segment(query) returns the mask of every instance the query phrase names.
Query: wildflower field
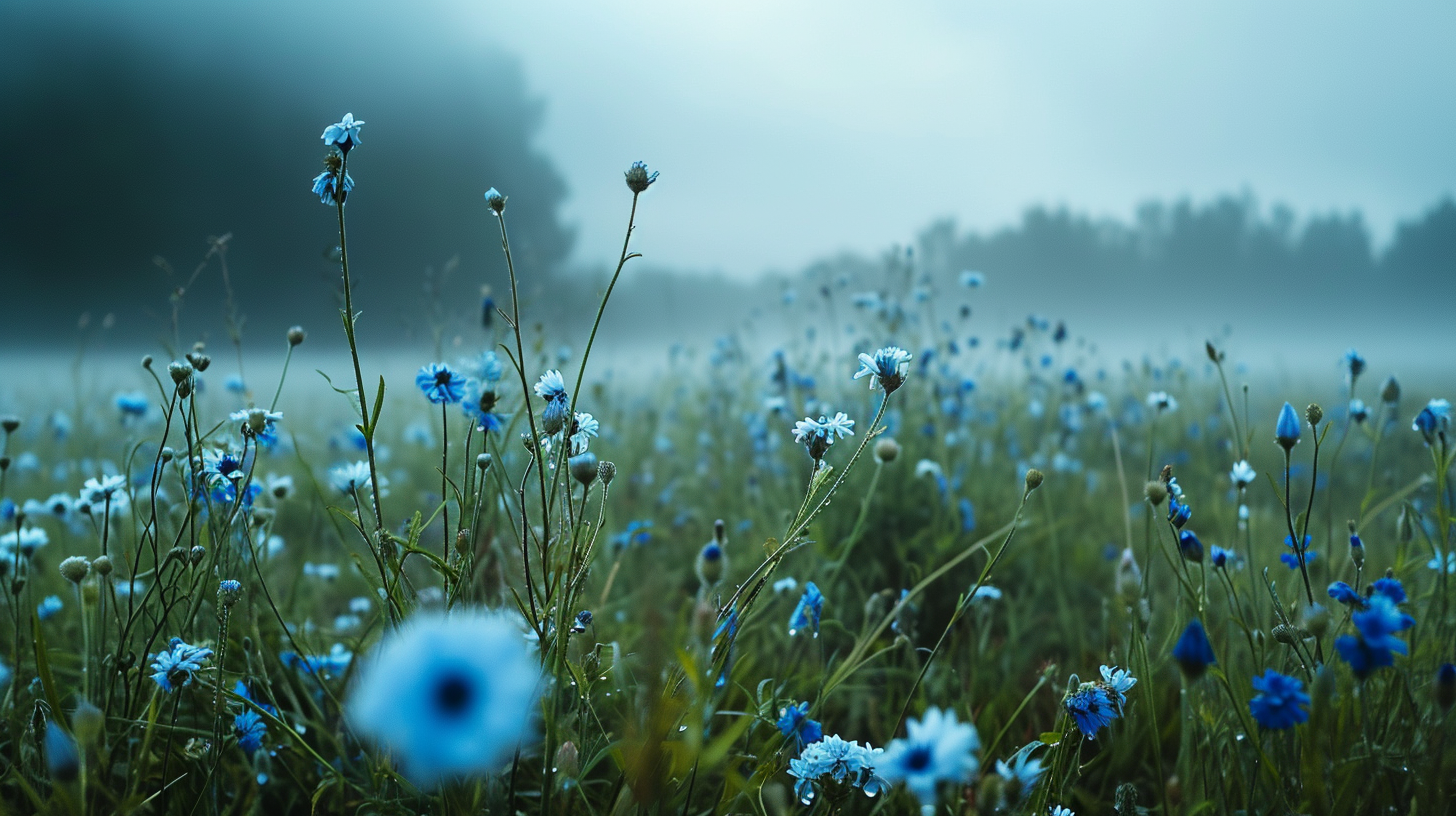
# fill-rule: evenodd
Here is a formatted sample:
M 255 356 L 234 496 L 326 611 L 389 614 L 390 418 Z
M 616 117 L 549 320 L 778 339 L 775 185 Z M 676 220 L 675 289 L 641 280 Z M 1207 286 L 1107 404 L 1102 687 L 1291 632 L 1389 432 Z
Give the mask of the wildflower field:
M 251 355 L 275 348 L 288 382 L 242 382 L 231 348 L 174 335 L 140 362 L 134 391 L 1 392 L 0 560 L 5 612 L 0 621 L 0 806 L 5 813 L 758 814 L 1456 813 L 1456 666 L 1450 382 L 1402 383 L 1354 350 L 1331 349 L 1329 374 L 1300 383 L 1250 375 L 1215 342 L 1173 358 L 1126 363 L 1100 358 L 1054 320 L 1032 317 L 1007 333 L 978 324 L 969 308 L 995 273 L 963 272 L 956 289 L 937 291 L 905 263 L 862 285 L 826 284 L 835 322 L 762 354 L 749 337 L 725 337 L 708 349 L 675 348 L 665 368 L 630 380 L 601 375 L 613 338 L 600 327 L 618 279 L 633 274 L 632 224 L 650 218 L 655 174 L 639 161 L 625 171 L 623 247 L 578 351 L 528 316 L 519 294 L 531 272 L 511 256 L 508 196 L 484 190 L 479 223 L 499 238 L 511 288 L 488 301 L 465 348 L 420 362 L 414 381 L 387 378 L 358 344 L 371 322 L 353 308 L 345 205 L 369 194 L 363 123 L 350 115 L 322 132 L 326 159 L 312 191 L 336 216 L 342 321 L 265 339 L 218 329 Z M 347 363 L 315 375 L 309 347 L 326 331 L 348 340 Z

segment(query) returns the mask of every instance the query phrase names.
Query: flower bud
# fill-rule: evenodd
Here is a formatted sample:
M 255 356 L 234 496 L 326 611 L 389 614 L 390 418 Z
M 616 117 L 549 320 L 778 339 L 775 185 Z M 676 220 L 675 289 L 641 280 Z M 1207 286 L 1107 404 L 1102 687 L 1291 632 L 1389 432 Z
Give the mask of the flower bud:
M 105 720 L 104 712 L 83 698 L 78 703 L 74 712 L 71 717 L 73 732 L 79 742 L 83 745 L 92 745 L 100 735 L 104 726 Z
M 1381 400 L 1388 405 L 1394 405 L 1399 402 L 1401 394 L 1401 388 L 1396 378 L 1392 375 L 1386 379 L 1382 386 L 1381 393 Z
M 6 416 L 0 419 L 0 429 L 3 429 L 6 434 L 14 433 L 20 425 L 21 421 L 18 417 L 12 416 Z
M 644 162 L 638 161 L 632 164 L 625 175 L 627 185 L 634 194 L 642 194 L 651 184 L 655 182 L 658 176 L 657 172 L 649 172 Z
M 1323 417 L 1323 412 L 1321 407 L 1316 403 L 1310 403 L 1306 409 L 1306 419 L 1312 427 L 1317 426 Z
M 506 203 L 506 196 L 502 195 L 496 188 L 492 187 L 484 194 L 485 200 L 488 206 L 495 215 L 499 216 L 503 213 Z
M 234 579 L 226 579 L 219 583 L 217 598 L 219 606 L 225 609 L 234 605 L 241 598 L 242 588 L 240 582 Z
M 301 344 L 306 339 L 307 333 L 301 326 L 294 325 L 288 329 L 286 335 L 287 341 L 290 347 L 295 347 Z
M 901 447 L 897 441 L 890 437 L 886 437 L 879 440 L 876 444 L 874 450 L 874 454 L 877 460 L 883 463 L 893 462 L 900 455 Z
M 1456 702 L 1456 665 L 1445 663 L 1440 666 L 1437 672 L 1435 686 L 1435 696 L 1437 704 L 1443 712 L 1448 712 Z
M 179 385 L 190 378 L 194 372 L 193 366 L 185 362 L 175 361 L 168 365 L 168 371 L 169 375 L 175 384 Z
M 206 553 L 206 548 L 200 544 L 192 547 L 189 554 L 190 562 L 194 565 L 200 564 L 204 558 Z
M 1222 356 L 1217 350 L 1211 341 L 1206 341 L 1205 346 L 1205 350 L 1209 360 L 1214 363 L 1220 363 Z
M 594 453 L 588 451 L 577 456 L 569 457 L 568 462 L 569 470 L 572 476 L 584 486 L 588 486 L 598 477 L 599 465 L 598 459 Z
M 578 749 L 572 741 L 568 740 L 562 743 L 555 754 L 554 771 L 566 780 L 571 780 L 576 778 L 580 772 L 579 755 Z
M 1147 499 L 1153 506 L 1158 507 L 1166 500 L 1168 493 L 1166 485 L 1160 481 L 1154 480 L 1146 483 L 1145 488 L 1145 495 Z
M 148 354 L 143 356 L 141 361 L 141 365 L 144 369 L 149 370 L 151 369 L 153 363 L 153 359 L 152 355 Z
M 90 565 L 84 557 L 72 556 L 61 561 L 59 565 L 59 571 L 64 578 L 74 584 L 79 585 L 86 577 L 90 569 Z
M 599 465 L 599 477 L 605 486 L 609 486 L 615 477 L 617 469 L 614 463 L 610 461 L 602 461 Z
M 103 578 L 109 576 L 113 569 L 113 565 L 109 556 L 103 555 L 91 562 L 91 570 Z
M 476 465 L 481 471 L 485 471 L 489 469 L 493 462 L 493 456 L 489 453 L 480 453 L 476 459 Z
M 1029 468 L 1025 476 L 1025 487 L 1027 494 L 1036 489 L 1043 483 L 1044 475 L 1041 471 L 1035 468 Z

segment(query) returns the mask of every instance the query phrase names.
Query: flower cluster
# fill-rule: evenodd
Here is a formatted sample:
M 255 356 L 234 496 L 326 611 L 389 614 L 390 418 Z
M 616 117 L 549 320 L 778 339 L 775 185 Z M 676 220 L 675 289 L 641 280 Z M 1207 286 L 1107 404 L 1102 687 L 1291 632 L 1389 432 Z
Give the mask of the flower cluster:
M 814 783 L 828 777 L 837 783 L 848 783 L 872 797 L 888 788 L 887 781 L 876 773 L 883 750 L 843 739 L 836 735 L 829 735 L 807 745 L 799 756 L 790 761 L 789 774 L 798 780 L 794 787 L 795 794 L 804 805 L 811 803 L 817 792 Z
M 806 446 L 808 453 L 815 462 L 819 462 L 836 439 L 852 436 L 854 421 L 842 412 L 837 412 L 832 419 L 821 415 L 818 420 L 808 417 L 796 422 L 794 429 L 795 441 Z
M 1126 693 L 1138 682 L 1127 670 L 1104 665 L 1099 669 L 1103 679 L 1099 682 L 1083 682 L 1063 699 L 1063 705 L 1082 734 L 1089 739 L 1095 739 L 1096 734 L 1101 728 L 1110 724 L 1121 715 L 1126 702 Z
M 1373 591 L 1351 618 L 1356 630 L 1356 635 L 1344 634 L 1335 639 L 1335 649 L 1349 665 L 1357 678 L 1365 679 L 1377 669 L 1394 665 L 1394 654 L 1408 655 L 1408 645 L 1394 635 L 1414 625 L 1414 618 L 1397 607 L 1406 600 L 1406 594 L 1399 582 L 1393 579 L 1381 579 L 1387 583 L 1373 587 Z M 1338 586 L 1332 585 L 1331 593 L 1333 598 Z M 1339 600 L 1344 601 L 1344 593 L 1340 592 Z

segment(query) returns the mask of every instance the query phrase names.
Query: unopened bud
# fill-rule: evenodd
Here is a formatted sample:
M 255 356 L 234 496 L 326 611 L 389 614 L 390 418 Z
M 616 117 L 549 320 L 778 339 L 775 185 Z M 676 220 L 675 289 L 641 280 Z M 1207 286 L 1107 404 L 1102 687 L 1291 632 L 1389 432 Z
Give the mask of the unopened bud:
M 1392 375 L 1386 379 L 1382 387 L 1381 394 L 1382 401 L 1387 404 L 1393 405 L 1399 402 L 1401 394 L 1401 388 L 1396 378 Z
M 507 198 L 492 186 L 484 195 L 486 203 L 493 213 L 498 216 L 502 214 L 506 205 Z
M 657 178 L 658 172 L 649 172 L 644 162 L 639 161 L 632 164 L 625 175 L 627 185 L 635 195 L 645 191 Z
M 176 361 L 169 364 L 168 369 L 169 375 L 175 384 L 181 385 L 185 381 L 189 379 L 194 373 L 194 367 L 187 362 Z
M 206 555 L 206 550 L 204 546 L 200 545 L 194 545 L 190 551 L 190 560 L 193 565 L 200 564 Z
M 21 420 L 17 417 L 13 416 L 6 416 L 0 419 L 0 429 L 3 429 L 5 433 L 9 434 L 15 432 L 21 424 Z
M 306 339 L 307 333 L 301 326 L 294 325 L 288 329 L 286 335 L 290 347 L 295 347 L 301 344 Z
M 480 453 L 476 459 L 476 465 L 481 471 L 485 471 L 489 469 L 493 462 L 493 456 L 489 453 Z
M 150 370 L 154 362 L 152 355 L 148 354 L 143 356 L 141 361 L 141 365 L 145 370 Z
M 113 569 L 113 565 L 109 556 L 103 555 L 91 562 L 91 570 L 103 578 L 109 576 Z
M 1168 490 L 1165 484 L 1161 481 L 1148 481 L 1145 486 L 1145 496 L 1152 505 L 1156 507 L 1161 505 L 1166 499 L 1168 495 Z
M 604 486 L 609 486 L 615 477 L 617 472 L 616 465 L 610 461 L 601 461 L 598 468 L 600 478 Z
M 1038 488 L 1044 482 L 1044 474 L 1039 470 L 1035 468 L 1031 468 L 1026 472 L 1025 479 L 1025 488 L 1028 493 Z
M 1321 407 L 1316 403 L 1310 403 L 1306 409 L 1306 418 L 1308 422 L 1312 427 L 1317 426 L 1323 417 L 1323 412 Z
M 877 460 L 884 463 L 892 462 L 897 458 L 901 451 L 901 447 L 895 439 L 886 436 L 877 442 L 874 449 L 874 454 Z
M 61 561 L 58 568 L 61 574 L 66 580 L 78 585 L 85 579 L 90 569 L 90 565 L 84 557 L 72 556 Z
M 233 579 L 227 579 L 220 582 L 218 590 L 218 605 L 225 609 L 229 608 L 235 604 L 241 597 L 242 589 L 240 582 Z

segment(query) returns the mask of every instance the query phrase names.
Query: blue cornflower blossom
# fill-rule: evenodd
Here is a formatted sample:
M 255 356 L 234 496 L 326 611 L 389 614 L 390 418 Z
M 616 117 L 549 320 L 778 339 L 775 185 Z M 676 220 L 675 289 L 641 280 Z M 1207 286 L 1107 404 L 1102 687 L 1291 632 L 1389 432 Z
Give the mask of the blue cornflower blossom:
M 1169 501 L 1168 515 L 1167 516 L 1169 522 L 1176 528 L 1180 529 L 1191 519 L 1192 511 L 1190 506 L 1170 496 Z
M 569 436 L 571 456 L 579 456 L 587 451 L 590 438 L 598 436 L 600 424 L 590 413 L 582 412 L 575 412 Z
M 55 595 L 45 596 L 42 602 L 37 605 L 37 617 L 43 621 L 48 620 L 56 615 L 62 610 L 64 605 L 59 596 Z
M 347 197 L 348 193 L 352 191 L 355 185 L 351 176 L 344 172 L 343 177 L 342 198 L 338 198 L 339 194 L 337 187 L 339 170 L 330 167 L 313 179 L 312 192 L 320 198 L 321 203 L 328 205 Z
M 866 796 L 872 797 L 888 788 L 887 782 L 876 773 L 882 758 L 883 750 L 843 739 L 836 735 L 829 735 L 806 746 L 799 756 L 790 761 L 788 773 L 797 779 L 793 790 L 802 804 L 810 804 L 817 792 L 814 783 L 826 776 L 838 783 L 848 783 L 863 790 Z
M 1412 424 L 1412 429 L 1421 433 L 1427 445 L 1434 444 L 1438 436 L 1444 437 L 1450 426 L 1450 402 L 1444 399 L 1432 399 L 1428 403 L 1416 417 Z
M 355 120 L 352 113 L 346 113 L 340 122 L 326 127 L 321 136 L 325 145 L 338 145 L 340 149 L 347 152 L 351 147 L 360 143 L 360 128 L 366 123 L 361 120 Z
M 462 401 L 466 380 L 444 363 L 432 363 L 421 367 L 415 378 L 416 385 L 432 404 L 453 404 Z
M 1285 402 L 1281 409 L 1276 422 L 1275 441 L 1287 452 L 1298 443 L 1301 431 L 1300 421 L 1291 403 Z
M 551 436 L 558 432 L 565 426 L 569 407 L 569 399 L 561 373 L 557 370 L 549 370 L 542 375 L 534 387 L 535 393 L 547 402 L 542 415 L 544 433 Z
M 418 615 L 384 638 L 358 673 L 357 683 L 346 705 L 346 716 L 355 730 L 390 752 L 411 782 L 429 789 L 448 777 L 489 773 L 530 736 L 532 715 L 540 695 L 540 666 L 527 647 L 522 624 L 502 614 L 456 609 L 449 614 Z
M 501 380 L 504 370 L 499 357 L 493 350 L 486 350 L 479 354 L 471 357 L 463 358 L 458 361 L 458 367 L 466 376 L 492 384 Z
M 1268 668 L 1263 675 L 1252 679 L 1253 688 L 1259 693 L 1249 701 L 1250 712 L 1261 727 L 1269 729 L 1286 729 L 1308 720 L 1309 714 L 1305 707 L 1309 706 L 1311 698 L 1303 689 L 1303 683 L 1299 680 Z
M 266 734 L 267 726 L 261 715 L 253 709 L 247 709 L 234 716 L 233 730 L 239 746 L 251 757 L 253 753 L 261 747 Z
M 1235 552 L 1215 545 L 1210 546 L 1210 563 L 1216 568 L 1228 568 L 1230 565 L 1238 565 L 1238 557 Z
M 1400 611 L 1389 593 L 1376 591 L 1368 599 L 1364 610 L 1354 613 L 1352 619 L 1358 635 L 1342 635 L 1335 640 L 1335 649 L 1350 666 L 1357 678 L 1364 679 L 1376 669 L 1394 664 L 1393 654 L 1408 654 L 1408 645 L 1394 635 L 1414 625 L 1414 618 Z
M 1119 715 L 1119 708 L 1110 689 L 1098 683 L 1082 683 L 1077 690 L 1069 694 L 1063 701 L 1064 707 L 1086 739 L 1095 739 L 1096 734 L 1102 727 L 1110 725 Z
M 1444 558 L 1442 552 L 1439 548 L 1435 548 L 1433 557 L 1427 563 L 1428 568 L 1439 572 L 1443 570 L 1448 574 L 1456 574 L 1456 551 L 1449 551 L 1444 553 Z
M 1100 667 L 1100 672 L 1103 679 L 1102 684 L 1114 698 L 1120 710 L 1126 703 L 1126 694 L 1137 682 L 1137 678 L 1133 677 L 1129 670 L 1111 666 L 1104 665 Z
M 1349 418 L 1358 424 L 1364 423 L 1369 417 L 1369 409 L 1365 403 L 1360 398 L 1352 398 L 1348 405 L 1348 414 Z
M 943 781 L 966 782 L 978 771 L 980 764 L 975 754 L 981 747 L 978 733 L 973 724 L 959 722 L 954 711 L 932 707 L 927 710 L 921 720 L 910 719 L 907 723 L 907 737 L 894 740 L 885 748 L 876 766 L 877 773 L 889 783 L 903 782 L 917 796 L 923 807 L 935 805 L 937 785 Z
M 1366 369 L 1366 360 L 1355 348 L 1349 348 L 1344 356 L 1345 365 L 1351 384 Z
M 806 446 L 808 453 L 815 462 L 820 461 L 829 448 L 837 438 L 842 438 L 852 435 L 854 422 L 844 412 L 837 412 L 833 418 L 827 419 L 822 414 L 817 421 L 809 416 L 795 423 L 794 431 L 795 441 Z
M 115 405 L 124 418 L 129 417 L 143 417 L 147 413 L 150 402 L 145 393 L 140 391 L 119 393 L 115 395 Z
M 261 445 L 268 447 L 277 442 L 277 429 L 276 424 L 282 420 L 284 416 L 282 412 L 274 412 L 259 408 L 250 408 L 233 412 L 228 416 L 231 421 L 241 423 L 240 432 L 246 437 L 252 437 Z
M 478 431 L 489 432 L 503 430 L 505 417 L 494 412 L 499 398 L 497 394 L 490 386 L 490 381 L 471 378 L 466 381 L 462 393 L 461 405 L 463 411 L 475 424 Z
M 1383 577 L 1373 582 L 1371 586 L 1372 593 L 1386 597 L 1394 604 L 1404 603 L 1408 598 L 1401 582 L 1397 579 Z
M 807 629 L 811 630 L 814 637 L 818 636 L 824 600 L 822 593 L 811 580 L 805 584 L 805 590 L 791 616 L 788 626 L 788 633 L 790 637 L 797 635 L 799 631 Z
M 1285 552 L 1280 555 L 1280 560 L 1291 570 L 1299 569 L 1300 561 L 1299 556 L 1292 552 Z M 1318 558 L 1318 552 L 1313 550 L 1308 550 L 1303 553 L 1304 561 L 1306 565 L 1311 564 Z
M 213 653 L 211 648 L 191 646 L 175 636 L 170 641 L 167 649 L 152 656 L 151 677 L 164 692 L 169 692 L 191 683 L 194 673 L 202 670 L 202 665 Z
M 1217 662 L 1205 630 L 1199 619 L 1194 618 L 1189 623 L 1173 648 L 1172 655 L 1186 675 L 1194 679 L 1202 676 L 1208 666 Z
M 912 355 L 900 347 L 892 346 L 878 349 L 873 356 L 863 353 L 858 356 L 862 368 L 854 375 L 854 379 L 872 375 L 871 388 L 878 386 L 888 394 L 899 388 L 905 382 L 905 374 Z
M 1337 581 L 1330 584 L 1327 590 L 1328 596 L 1340 603 L 1363 608 L 1365 603 L 1363 598 L 1347 583 L 1343 581 Z
M 654 523 L 650 520 L 633 520 L 628 523 L 623 531 L 612 538 L 611 542 L 613 547 L 619 550 L 625 549 L 630 546 L 644 546 L 651 541 L 651 530 Z
M 279 660 L 284 666 L 302 671 L 311 676 L 339 674 L 347 670 L 355 655 L 340 643 L 335 643 L 328 653 L 317 655 L 308 655 L 300 656 L 294 652 L 288 651 L 280 653 Z
M 1196 535 L 1190 530 L 1185 529 L 1180 531 L 1178 544 L 1181 555 L 1186 560 L 1198 563 L 1203 563 L 1205 551 L 1203 545 Z
M 1012 808 L 1026 799 L 1047 770 L 1040 759 L 1031 758 L 1031 753 L 1043 744 L 1036 740 L 1019 749 L 1009 762 L 1002 760 L 996 760 L 996 773 L 1004 779 L 1006 797 Z
M 817 742 L 823 738 L 822 728 L 820 723 L 808 717 L 809 704 L 805 701 L 794 705 L 786 706 L 780 710 L 780 716 L 776 724 L 781 733 L 795 743 L 798 748 Z
M 974 531 L 976 524 L 976 517 L 974 507 L 968 498 L 962 497 L 959 501 L 958 506 L 961 522 L 961 528 L 962 532 L 967 533 Z

